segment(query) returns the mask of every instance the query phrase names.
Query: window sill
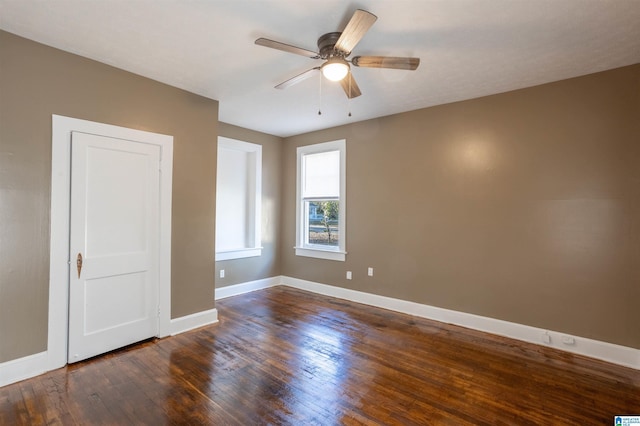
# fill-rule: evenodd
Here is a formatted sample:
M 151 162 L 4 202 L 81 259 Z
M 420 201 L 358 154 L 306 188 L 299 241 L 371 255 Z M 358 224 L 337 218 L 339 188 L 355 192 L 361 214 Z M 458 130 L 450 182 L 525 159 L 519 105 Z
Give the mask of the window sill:
M 317 249 L 307 248 L 294 247 L 296 256 L 310 257 L 329 260 L 340 261 L 345 261 L 346 256 L 346 252 L 342 251 Z
M 215 261 L 219 261 L 236 259 L 253 257 L 257 257 L 261 256 L 262 247 L 258 247 L 256 248 L 246 248 L 216 252 L 215 255 Z

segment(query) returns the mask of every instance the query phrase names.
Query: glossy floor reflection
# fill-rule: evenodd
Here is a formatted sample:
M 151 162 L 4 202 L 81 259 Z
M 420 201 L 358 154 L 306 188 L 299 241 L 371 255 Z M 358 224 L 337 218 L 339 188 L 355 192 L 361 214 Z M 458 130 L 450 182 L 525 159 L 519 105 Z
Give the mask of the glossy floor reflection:
M 615 414 L 640 414 L 640 371 L 625 368 L 545 348 L 461 328 L 282 287 L 277 287 L 218 301 L 220 324 L 160 340 L 146 342 L 0 389 L 0 425 L 170 424 L 211 425 L 332 425 L 336 424 L 435 425 L 528 425 L 567 424 L 594 425 L 611 424 Z

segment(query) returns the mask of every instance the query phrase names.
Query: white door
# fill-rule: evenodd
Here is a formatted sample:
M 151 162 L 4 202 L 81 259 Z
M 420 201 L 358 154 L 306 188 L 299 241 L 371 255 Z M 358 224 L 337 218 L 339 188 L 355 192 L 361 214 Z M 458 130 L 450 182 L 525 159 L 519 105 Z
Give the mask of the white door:
M 159 174 L 160 146 L 78 132 L 71 132 L 71 185 L 69 299 L 69 333 L 68 362 L 72 363 L 154 336 L 158 335 L 159 259 L 159 199 L 160 179 Z

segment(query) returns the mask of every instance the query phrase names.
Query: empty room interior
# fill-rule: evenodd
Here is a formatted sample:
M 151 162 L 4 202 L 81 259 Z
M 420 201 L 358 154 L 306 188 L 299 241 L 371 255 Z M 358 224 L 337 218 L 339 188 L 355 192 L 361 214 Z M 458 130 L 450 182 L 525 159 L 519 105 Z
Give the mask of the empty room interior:
M 0 424 L 281 424 L 640 425 L 640 2 L 636 0 L 321 1 L 271 0 L 156 1 L 0 0 Z

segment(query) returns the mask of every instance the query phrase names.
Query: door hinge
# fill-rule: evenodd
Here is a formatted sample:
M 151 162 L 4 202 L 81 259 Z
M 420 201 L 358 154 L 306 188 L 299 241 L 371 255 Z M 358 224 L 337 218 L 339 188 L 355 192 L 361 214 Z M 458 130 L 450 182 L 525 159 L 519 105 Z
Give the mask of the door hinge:
M 160 318 L 160 312 L 161 314 L 160 310 L 160 306 L 158 306 L 157 313 L 157 317 Z

